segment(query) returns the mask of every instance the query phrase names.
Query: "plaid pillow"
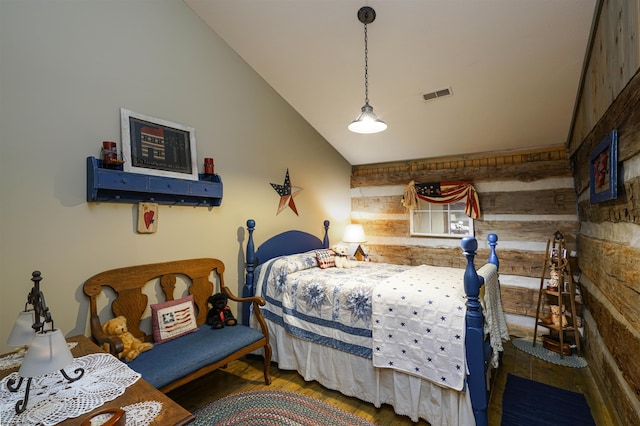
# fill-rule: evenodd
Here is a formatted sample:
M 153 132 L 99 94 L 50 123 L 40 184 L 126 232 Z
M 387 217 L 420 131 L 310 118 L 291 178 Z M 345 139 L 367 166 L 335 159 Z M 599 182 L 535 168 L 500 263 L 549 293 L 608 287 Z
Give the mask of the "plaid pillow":
M 335 252 L 329 249 L 324 249 L 322 250 L 318 250 L 315 252 L 319 268 L 323 269 L 331 267 L 335 267 Z

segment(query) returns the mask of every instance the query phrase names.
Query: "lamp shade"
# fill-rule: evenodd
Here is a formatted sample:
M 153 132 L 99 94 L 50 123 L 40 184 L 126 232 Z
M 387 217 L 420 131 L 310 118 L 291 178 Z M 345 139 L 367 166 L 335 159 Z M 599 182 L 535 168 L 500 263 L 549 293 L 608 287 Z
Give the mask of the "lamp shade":
M 367 102 L 362 108 L 362 112 L 348 127 L 349 130 L 356 133 L 369 134 L 381 132 L 387 129 L 387 124 L 383 121 L 379 119 L 377 115 L 373 112 L 373 108 Z
M 73 358 L 66 341 L 62 333 L 58 328 L 51 331 L 35 333 L 31 344 L 25 355 L 23 362 L 19 370 L 20 377 L 35 377 L 47 374 L 51 372 L 61 370 L 72 362 Z
M 21 311 L 18 316 L 14 324 L 8 339 L 6 345 L 15 347 L 28 345 L 32 342 L 35 332 L 32 326 L 35 321 L 35 311 L 31 310 L 27 311 Z
M 343 237 L 343 241 L 349 243 L 362 243 L 366 242 L 366 237 L 362 225 L 358 224 L 350 224 L 346 226 L 345 231 Z

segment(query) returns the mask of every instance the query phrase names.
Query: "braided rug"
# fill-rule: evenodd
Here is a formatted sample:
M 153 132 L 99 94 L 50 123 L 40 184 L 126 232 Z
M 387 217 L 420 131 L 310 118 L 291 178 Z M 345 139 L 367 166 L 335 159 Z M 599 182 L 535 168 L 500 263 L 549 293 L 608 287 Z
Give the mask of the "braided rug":
M 300 394 L 278 390 L 259 390 L 233 394 L 212 402 L 194 412 L 196 418 L 192 425 L 198 426 L 211 425 L 243 425 L 247 426 L 259 425 L 322 426 L 332 425 L 341 426 L 374 426 L 375 424 L 319 400 Z
M 546 361 L 559 365 L 575 368 L 582 368 L 588 365 L 585 359 L 575 354 L 568 356 L 560 357 L 560 354 L 549 350 L 543 347 L 542 341 L 538 340 L 535 347 L 533 345 L 532 339 L 522 338 L 512 339 L 512 344 L 517 348 L 529 354 Z

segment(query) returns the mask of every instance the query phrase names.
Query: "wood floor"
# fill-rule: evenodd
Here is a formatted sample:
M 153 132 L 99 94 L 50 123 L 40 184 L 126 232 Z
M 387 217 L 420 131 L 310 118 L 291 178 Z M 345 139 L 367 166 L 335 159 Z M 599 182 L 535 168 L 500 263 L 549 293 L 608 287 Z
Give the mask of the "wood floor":
M 279 370 L 276 364 L 271 364 L 272 384 L 268 387 L 264 385 L 262 370 L 262 359 L 258 357 L 248 357 L 230 364 L 226 369 L 216 371 L 169 393 L 168 396 L 192 412 L 207 403 L 232 393 L 261 389 L 280 389 L 307 395 L 334 405 L 343 410 L 381 425 L 411 425 L 424 426 L 429 424 L 423 420 L 414 424 L 408 417 L 396 415 L 391 407 L 386 405 L 380 408 L 325 388 L 316 382 L 305 382 L 296 372 Z M 495 377 L 489 408 L 489 425 L 500 425 L 502 409 L 501 401 L 506 379 L 508 373 L 569 390 L 584 393 L 597 426 L 617 426 L 601 398 L 588 367 L 579 369 L 559 366 L 538 359 L 519 350 L 507 342 L 503 358 L 503 363 Z M 544 395 L 530 395 L 540 400 L 540 409 L 553 409 L 544 405 Z

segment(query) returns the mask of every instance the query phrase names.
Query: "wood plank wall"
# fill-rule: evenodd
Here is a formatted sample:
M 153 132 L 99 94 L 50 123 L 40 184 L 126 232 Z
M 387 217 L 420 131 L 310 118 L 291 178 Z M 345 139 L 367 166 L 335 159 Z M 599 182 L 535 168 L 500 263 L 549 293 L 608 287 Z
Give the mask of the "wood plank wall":
M 578 202 L 580 229 L 577 239 L 580 266 L 582 273 L 580 279 L 584 304 L 584 336 L 587 356 L 593 373 L 602 388 L 602 394 L 610 397 L 615 403 L 620 424 L 640 424 L 640 299 L 640 74 L 640 45 L 638 38 L 640 27 L 640 3 L 636 0 L 609 0 L 601 2 L 592 36 L 593 41 L 588 55 L 568 146 L 574 171 Z M 591 205 L 589 194 L 589 156 L 596 145 L 613 129 L 618 130 L 618 199 Z
M 471 180 L 479 194 L 481 218 L 474 221 L 475 234 L 479 242 L 477 267 L 487 260 L 488 250 L 486 240 L 488 233 L 496 233 L 499 237 L 498 246 L 500 265 L 503 304 L 508 316 L 510 332 L 515 335 L 532 336 L 544 254 L 547 241 L 557 229 L 566 234 L 569 250 L 575 250 L 575 237 L 578 230 L 578 221 L 572 172 L 567 154 L 562 146 L 538 149 L 481 154 L 356 166 L 352 167 L 352 222 L 363 224 L 372 260 L 401 264 L 429 264 L 443 266 L 465 267 L 460 250 L 460 239 L 411 237 L 409 233 L 409 217 L 401 203 L 404 188 L 410 181 L 425 182 L 456 180 Z

